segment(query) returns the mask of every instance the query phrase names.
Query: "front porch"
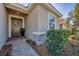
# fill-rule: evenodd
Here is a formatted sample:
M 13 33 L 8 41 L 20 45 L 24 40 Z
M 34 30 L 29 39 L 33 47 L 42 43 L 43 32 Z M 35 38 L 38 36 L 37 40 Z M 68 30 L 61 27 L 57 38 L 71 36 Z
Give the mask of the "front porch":
M 38 53 L 28 43 L 26 43 L 26 41 L 28 39 L 21 37 L 20 38 L 12 38 L 11 40 L 6 42 L 5 47 L 3 47 L 3 49 L 1 50 L 0 55 L 5 55 L 5 56 L 38 56 Z M 6 46 L 7 46 L 7 47 Z M 5 48 L 6 47 L 6 48 Z

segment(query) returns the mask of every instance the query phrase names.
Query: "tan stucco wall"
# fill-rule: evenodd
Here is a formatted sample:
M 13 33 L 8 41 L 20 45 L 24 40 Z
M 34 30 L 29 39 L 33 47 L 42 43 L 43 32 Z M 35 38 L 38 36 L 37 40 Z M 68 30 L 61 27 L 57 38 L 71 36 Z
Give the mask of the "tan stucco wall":
M 34 38 L 33 37 L 32 33 L 35 32 L 37 32 L 38 22 L 38 7 L 35 7 L 27 17 L 26 15 L 26 36 L 30 39 Z
M 46 9 L 39 5 L 38 4 L 26 18 L 26 36 L 30 39 L 34 38 L 33 37 L 33 34 L 31 33 L 36 32 L 45 32 L 49 29 L 48 22 L 48 15 L 50 14 L 49 11 L 46 10 Z M 55 21 L 56 25 L 57 26 L 55 26 L 57 30 L 59 28 L 58 21 L 57 22 L 58 18 L 54 15 L 53 14 L 51 15 L 55 16 L 56 22 Z
M 67 29 L 65 22 L 67 22 L 63 19 L 59 19 L 59 24 L 63 24 L 63 29 Z
M 8 37 L 8 26 L 7 23 L 8 25 L 7 20 L 7 16 L 6 11 L 3 5 L 3 4 L 0 3 L 0 50 L 5 43 Z
M 56 17 L 56 20 L 55 25 L 56 23 L 55 29 L 59 29 L 59 18 Z
M 38 14 L 38 32 L 47 32 L 45 31 L 49 30 L 49 26 L 48 15 L 51 15 L 55 17 L 55 29 L 59 29 L 59 18 L 54 14 L 50 12 L 46 9 L 39 5 L 38 6 L 39 11 Z
M 44 8 L 42 6 L 38 5 L 38 12 L 39 10 L 38 15 L 38 32 L 46 32 L 48 29 L 48 11 Z

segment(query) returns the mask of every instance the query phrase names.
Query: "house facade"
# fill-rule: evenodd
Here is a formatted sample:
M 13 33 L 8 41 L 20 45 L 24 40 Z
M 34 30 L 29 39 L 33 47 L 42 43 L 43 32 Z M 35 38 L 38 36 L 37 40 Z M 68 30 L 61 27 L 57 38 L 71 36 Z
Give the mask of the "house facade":
M 62 16 L 62 15 L 55 7 L 50 4 L 46 3 L 48 4 L 44 3 L 38 3 L 28 4 L 28 7 L 26 7 L 21 4 L 17 3 L 18 4 L 14 3 L 7 3 L 3 4 L 0 4 L 0 50 L 5 43 L 8 38 L 14 37 L 16 36 L 20 36 L 20 30 L 19 32 L 20 28 L 25 28 L 25 37 L 29 38 L 27 39 L 32 39 L 33 41 L 33 34 L 34 32 L 39 33 L 47 32 L 48 30 L 52 28 L 59 29 L 60 19 Z

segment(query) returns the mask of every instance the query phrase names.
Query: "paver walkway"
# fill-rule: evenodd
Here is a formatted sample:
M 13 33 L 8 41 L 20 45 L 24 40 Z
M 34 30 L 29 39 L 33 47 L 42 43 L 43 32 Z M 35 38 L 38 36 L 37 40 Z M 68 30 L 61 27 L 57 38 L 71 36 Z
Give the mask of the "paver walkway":
M 19 39 L 12 41 L 11 41 L 6 44 L 12 44 L 12 50 L 11 55 L 14 56 L 38 56 L 38 55 L 35 50 L 34 51 L 28 43 L 26 43 L 26 40 L 24 38 L 22 39 L 19 38 Z

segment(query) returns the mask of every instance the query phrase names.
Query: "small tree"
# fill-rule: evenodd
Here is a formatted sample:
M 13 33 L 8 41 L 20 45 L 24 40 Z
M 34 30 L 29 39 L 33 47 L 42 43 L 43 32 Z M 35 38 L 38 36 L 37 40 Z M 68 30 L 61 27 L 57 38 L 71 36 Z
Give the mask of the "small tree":
M 72 29 L 71 25 L 72 27 L 72 24 L 70 22 L 75 20 L 73 20 L 74 18 L 73 14 L 74 12 L 72 9 L 69 13 L 67 19 L 66 17 L 66 22 L 67 28 L 71 28 Z
M 73 30 L 76 30 L 79 24 L 79 6 L 78 2 L 75 6 L 74 13 L 74 21 L 75 19 L 74 23 Z
M 66 18 L 66 22 L 65 23 L 67 26 L 67 28 L 70 28 L 70 18 L 68 18 L 70 17 Z
M 72 27 L 71 28 L 72 32 L 76 31 L 77 29 L 78 27 L 79 29 L 78 25 L 79 27 L 79 6 L 78 2 L 75 6 L 74 10 L 69 12 L 69 16 L 70 17 L 66 18 L 67 27 L 69 27 L 71 25 Z M 72 20 L 73 21 L 73 25 L 70 24 L 69 22 Z

